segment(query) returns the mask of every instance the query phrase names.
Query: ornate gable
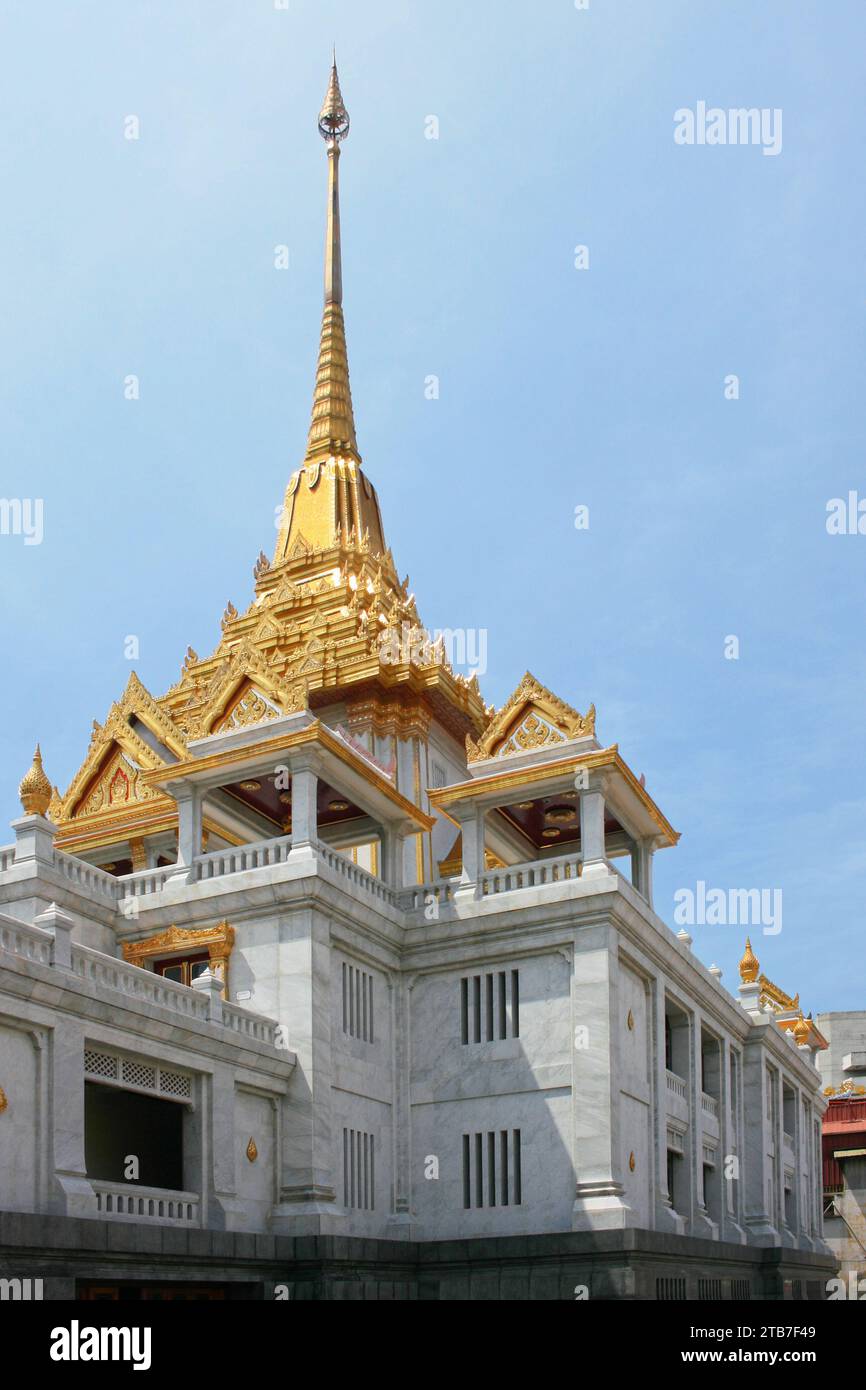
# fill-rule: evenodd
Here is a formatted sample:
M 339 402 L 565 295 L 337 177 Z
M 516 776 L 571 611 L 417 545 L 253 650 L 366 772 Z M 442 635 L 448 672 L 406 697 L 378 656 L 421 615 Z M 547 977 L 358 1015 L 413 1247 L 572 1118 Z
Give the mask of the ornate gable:
M 520 685 L 506 704 L 493 718 L 478 743 L 467 738 L 468 761 L 472 763 L 493 758 L 503 758 L 595 735 L 596 710 L 593 705 L 584 717 L 539 683 L 531 674 L 527 673 Z
M 94 722 L 88 754 L 65 795 L 54 800 L 52 808 L 54 820 L 58 823 L 110 811 L 115 813 L 144 801 L 167 801 L 166 796 L 145 786 L 140 779 L 140 772 L 164 765 L 166 760 L 133 728 L 130 721 L 134 716 L 172 754 L 180 758 L 186 757 L 186 744 L 180 732 L 168 715 L 158 706 L 138 678 L 133 674 L 121 699 L 112 708 L 104 725 Z
M 246 727 L 304 709 L 307 702 L 307 683 L 291 668 L 280 676 L 271 663 L 248 640 L 244 640 L 234 650 L 229 660 L 220 665 L 210 681 L 198 696 L 194 695 L 177 717 L 187 730 L 191 739 L 200 738 L 230 729 Z
M 101 769 L 72 812 L 73 818 L 90 816 L 109 811 L 116 813 L 141 802 L 152 800 L 158 795 L 140 780 L 141 769 L 118 746 L 114 745 L 109 750 Z
M 211 733 L 219 733 L 248 727 L 280 717 L 281 711 L 263 695 L 249 682 L 244 682 L 224 713 L 213 726 Z

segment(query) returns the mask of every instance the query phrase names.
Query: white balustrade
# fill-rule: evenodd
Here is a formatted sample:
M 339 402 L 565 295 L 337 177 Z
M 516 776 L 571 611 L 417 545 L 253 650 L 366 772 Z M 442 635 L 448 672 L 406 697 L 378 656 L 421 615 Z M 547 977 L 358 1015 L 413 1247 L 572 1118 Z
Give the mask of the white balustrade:
M 99 1218 L 110 1220 L 143 1222 L 157 1224 L 181 1226 L 198 1226 L 200 1222 L 200 1199 L 199 1194 L 141 1187 L 93 1180 L 91 1184 L 96 1195 Z

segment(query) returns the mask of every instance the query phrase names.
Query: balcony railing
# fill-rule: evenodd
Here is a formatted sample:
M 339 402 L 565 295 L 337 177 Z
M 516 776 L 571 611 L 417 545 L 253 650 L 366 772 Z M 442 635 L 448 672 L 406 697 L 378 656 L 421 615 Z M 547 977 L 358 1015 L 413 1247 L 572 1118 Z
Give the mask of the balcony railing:
M 524 863 L 485 873 L 481 878 L 481 892 L 486 896 L 523 889 L 576 880 L 580 877 L 582 860 L 580 854 Z
M 685 1080 L 671 1071 L 666 1071 L 667 1090 L 672 1094 L 685 1102 L 687 1101 L 687 1084 Z
M 0 949 L 18 957 L 45 965 L 50 965 L 53 940 L 52 935 L 39 928 L 2 921 L 0 925 Z
M 189 1227 L 200 1226 L 200 1198 L 198 1194 L 160 1189 L 143 1188 L 95 1180 L 90 1183 L 96 1195 L 98 1214 L 103 1219 Z
M 703 1112 L 714 1119 L 718 1119 L 719 1113 L 719 1105 L 717 1100 L 705 1093 L 702 1093 L 701 1102 Z

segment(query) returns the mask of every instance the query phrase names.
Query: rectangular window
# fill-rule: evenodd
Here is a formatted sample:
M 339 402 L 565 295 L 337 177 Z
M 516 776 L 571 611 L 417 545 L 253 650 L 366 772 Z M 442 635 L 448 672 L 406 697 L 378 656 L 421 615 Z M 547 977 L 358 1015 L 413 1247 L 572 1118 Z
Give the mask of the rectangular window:
M 346 1035 L 371 1044 L 374 1042 L 374 1008 L 373 975 L 343 962 L 342 971 L 342 1023 L 343 1031 Z
M 521 1130 L 502 1130 L 483 1133 L 467 1134 L 462 1135 L 462 1153 L 463 1167 L 462 1176 L 464 1209 L 518 1206 L 522 1204 L 521 1153 Z
M 465 977 L 460 980 L 460 1033 L 462 1045 L 478 1044 L 520 1037 L 519 971 L 515 969 Z
M 351 1129 L 343 1128 L 344 1205 L 349 1209 L 369 1211 L 375 1210 L 375 1144 L 373 1135 Z

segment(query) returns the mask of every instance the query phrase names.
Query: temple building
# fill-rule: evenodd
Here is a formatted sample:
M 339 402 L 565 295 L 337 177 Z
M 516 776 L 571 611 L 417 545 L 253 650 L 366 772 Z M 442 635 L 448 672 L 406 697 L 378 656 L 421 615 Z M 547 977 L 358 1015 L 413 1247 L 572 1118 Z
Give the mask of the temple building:
M 828 1106 L 823 1121 L 823 1154 L 825 1239 L 839 1261 L 842 1287 L 836 1297 L 866 1299 L 866 1011 L 820 1014 L 817 1020 L 828 1045 L 817 1058 Z
M 735 994 L 653 910 L 653 859 L 680 836 L 589 709 L 582 714 L 527 673 L 500 710 L 485 705 L 477 679 L 456 674 L 442 645 L 428 637 L 408 582 L 395 567 L 376 490 L 361 461 L 350 385 L 342 288 L 339 167 L 349 124 L 335 65 L 318 126 L 327 148 L 328 190 L 324 309 L 311 424 L 303 463 L 288 484 L 275 553 L 257 560 L 251 602 L 225 608 L 219 645 L 206 657 L 189 650 L 173 687 L 154 696 L 136 674 L 93 732 L 81 766 L 64 794 L 50 784 L 39 749 L 20 789 L 23 812 L 0 859 L 0 1277 L 42 1281 L 46 1298 L 686 1299 L 821 1298 L 837 1267 L 823 1237 L 821 1127 L 827 1105 L 816 1060 L 827 1041 L 794 999 L 769 982 L 749 944 Z

